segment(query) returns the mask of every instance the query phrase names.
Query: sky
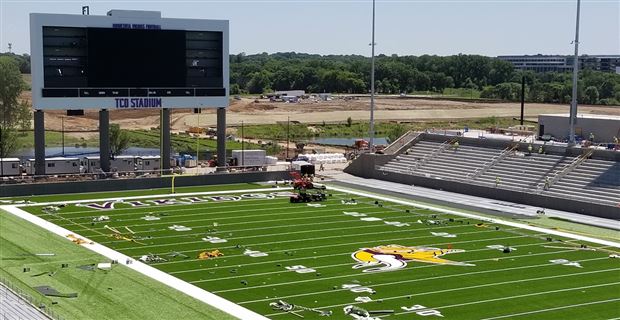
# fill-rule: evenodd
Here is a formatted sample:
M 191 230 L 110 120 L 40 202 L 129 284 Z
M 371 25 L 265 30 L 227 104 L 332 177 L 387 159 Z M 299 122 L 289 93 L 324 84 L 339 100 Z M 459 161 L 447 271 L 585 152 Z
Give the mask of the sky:
M 101 1 L 49 0 L 0 0 L 0 52 L 6 52 L 10 42 L 15 53 L 29 53 L 29 12 L 81 14 L 81 5 L 89 5 L 91 15 L 104 15 L 111 9 L 151 10 L 161 11 L 162 17 L 177 18 L 222 19 L 230 21 L 230 53 L 295 52 L 326 54 L 356 54 L 370 56 L 372 0 L 229 0 L 131 1 L 115 0 Z M 376 0 L 376 54 L 420 55 L 427 54 L 435 55 L 478 54 L 490 56 L 520 54 L 573 54 L 574 47 L 571 43 L 575 35 L 576 0 Z M 620 54 L 620 0 L 581 0 L 580 54 Z

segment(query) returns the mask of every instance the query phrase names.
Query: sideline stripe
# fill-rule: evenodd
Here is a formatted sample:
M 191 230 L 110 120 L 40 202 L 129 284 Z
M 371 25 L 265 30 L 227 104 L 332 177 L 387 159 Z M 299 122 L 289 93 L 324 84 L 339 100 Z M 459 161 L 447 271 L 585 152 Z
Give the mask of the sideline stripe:
M 492 320 L 506 318 L 510 318 L 523 315 L 527 315 L 531 314 L 540 313 L 559 310 L 577 307 L 599 304 L 611 302 L 620 301 L 620 298 L 611 299 L 591 302 L 564 306 L 551 308 L 532 311 L 506 315 L 490 318 L 480 319 L 483 320 Z M 609 319 L 611 320 L 620 319 L 620 318 Z
M 106 247 L 97 243 L 90 244 L 86 243 L 81 246 L 104 256 L 112 260 L 116 260 L 120 262 L 129 261 L 133 262 L 125 266 L 166 285 L 233 316 L 242 319 L 246 319 L 269 320 L 269 319 L 257 313 L 191 284 L 141 262 L 134 260 L 130 257 Z M 58 235 L 67 240 L 66 235 L 73 234 L 90 242 L 90 239 L 81 236 L 27 212 L 14 206 L 0 206 L 0 208 L 16 216 Z
M 475 219 L 515 227 L 532 231 L 541 232 L 553 235 L 561 236 L 577 240 L 581 240 L 613 247 L 620 248 L 620 243 L 571 233 L 533 226 L 521 223 L 517 223 L 495 218 L 491 218 L 463 212 L 456 210 L 447 209 L 440 207 L 407 201 L 389 197 L 363 192 L 352 189 L 345 189 L 338 187 L 330 187 L 329 189 L 335 190 L 341 192 L 345 192 L 357 195 L 395 203 L 425 209 L 432 210 L 444 213 Z

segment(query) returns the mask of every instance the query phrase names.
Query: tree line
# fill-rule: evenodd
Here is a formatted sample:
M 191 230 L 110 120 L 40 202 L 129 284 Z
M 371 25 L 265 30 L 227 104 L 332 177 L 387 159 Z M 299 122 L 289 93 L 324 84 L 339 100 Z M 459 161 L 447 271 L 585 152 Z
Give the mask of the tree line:
M 448 88 L 477 90 L 482 98 L 517 101 L 521 98 L 521 78 L 526 78 L 525 101 L 534 102 L 567 103 L 571 101 L 572 87 L 572 72 L 558 73 L 553 72 L 541 73 L 514 70 L 512 64 L 495 58 L 477 55 L 464 55 L 444 56 L 446 57 L 428 55 L 416 56 L 378 55 L 376 61 L 376 92 L 386 94 L 409 93 L 419 92 L 442 93 Z M 334 93 L 368 93 L 370 88 L 370 58 L 358 55 L 321 55 L 289 52 L 283 53 L 247 55 L 243 53 L 230 55 L 230 82 L 231 94 L 259 94 L 277 90 L 289 90 L 296 89 L 317 93 L 325 92 Z M 613 105 L 620 105 L 620 75 L 589 70 L 580 71 L 578 87 L 578 103 Z M 0 56 L 9 56 L 15 60 L 21 73 L 30 73 L 30 56 L 26 54 L 0 53 Z
M 477 55 L 461 55 L 443 57 L 430 55 L 416 56 L 379 55 L 376 59 L 376 68 L 375 75 L 377 92 L 387 94 L 422 92 L 442 93 L 447 88 L 460 88 L 480 91 L 482 98 L 509 100 L 519 100 L 521 92 L 521 78 L 526 77 L 526 100 L 534 102 L 545 102 L 564 103 L 569 102 L 572 88 L 571 73 L 545 73 L 523 72 L 514 69 L 512 64 L 495 58 Z M 339 93 L 368 93 L 370 86 L 370 58 L 357 55 L 316 55 L 290 52 L 284 53 L 246 55 L 242 53 L 230 56 L 230 74 L 231 94 L 259 94 L 275 90 L 286 90 L 297 89 L 318 93 L 324 92 Z M 578 98 L 580 103 L 601 104 L 620 104 L 620 75 L 589 70 L 585 70 L 580 73 Z

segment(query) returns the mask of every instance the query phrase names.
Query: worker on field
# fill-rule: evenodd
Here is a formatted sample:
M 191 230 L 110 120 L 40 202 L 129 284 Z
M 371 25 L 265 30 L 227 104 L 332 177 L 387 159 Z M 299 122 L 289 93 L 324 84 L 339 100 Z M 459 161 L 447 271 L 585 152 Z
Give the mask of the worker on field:
M 528 149 L 528 155 L 531 155 L 533 148 L 532 144 L 530 143 L 528 146 L 527 151 Z
M 590 132 L 589 137 L 590 142 L 594 142 L 594 136 L 593 132 Z
M 538 154 L 543 154 L 544 152 L 543 146 L 541 145 L 538 150 Z
M 496 176 L 495 183 L 495 187 L 497 188 L 499 186 L 500 182 L 500 177 L 498 176 Z
M 455 153 L 458 149 L 459 147 L 459 143 L 457 140 L 456 142 L 454 142 L 453 146 Z

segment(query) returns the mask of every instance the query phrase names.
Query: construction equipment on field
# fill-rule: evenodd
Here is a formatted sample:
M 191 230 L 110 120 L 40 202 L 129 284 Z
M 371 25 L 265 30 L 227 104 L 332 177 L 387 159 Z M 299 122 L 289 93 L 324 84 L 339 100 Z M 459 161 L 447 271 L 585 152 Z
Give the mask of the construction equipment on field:
M 293 179 L 293 187 L 295 194 L 290 197 L 290 203 L 316 202 L 325 201 L 327 198 L 324 191 L 327 188 L 323 185 L 318 185 L 313 182 L 312 177 L 308 176 L 303 176 L 298 172 L 294 171 L 289 173 Z

